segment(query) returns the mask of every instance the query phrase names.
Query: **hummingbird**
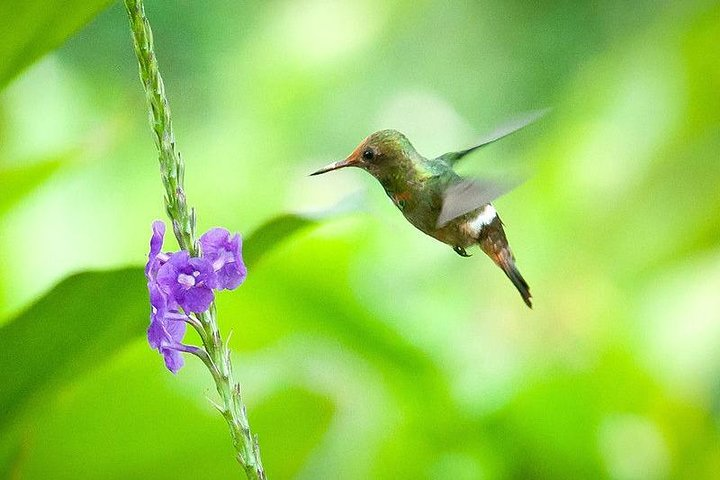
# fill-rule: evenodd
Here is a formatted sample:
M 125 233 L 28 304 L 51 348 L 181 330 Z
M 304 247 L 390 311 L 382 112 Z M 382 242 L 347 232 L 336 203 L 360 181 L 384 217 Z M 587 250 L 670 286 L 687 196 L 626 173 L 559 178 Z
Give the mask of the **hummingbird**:
M 548 110 L 541 110 L 522 115 L 497 129 L 473 146 L 463 150 L 446 153 L 430 160 L 419 153 L 400 131 L 390 129 L 377 131 L 366 138 L 344 160 L 332 163 L 310 174 L 312 176 L 348 167 L 361 168 L 377 179 L 390 199 L 402 213 L 409 223 L 424 233 L 452 247 L 455 253 L 463 257 L 471 256 L 465 249 L 477 245 L 503 271 L 519 292 L 525 304 L 532 309 L 529 286 L 516 266 L 515 259 L 506 237 L 502 221 L 491 202 L 515 186 L 508 183 L 463 177 L 455 172 L 454 166 L 469 154 L 517 131 L 539 119 Z

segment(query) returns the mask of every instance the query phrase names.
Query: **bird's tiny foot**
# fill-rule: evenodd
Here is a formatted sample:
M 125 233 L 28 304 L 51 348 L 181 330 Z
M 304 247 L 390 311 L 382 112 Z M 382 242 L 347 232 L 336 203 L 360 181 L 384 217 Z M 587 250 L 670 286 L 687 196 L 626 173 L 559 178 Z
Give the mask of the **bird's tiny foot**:
M 454 246 L 453 249 L 454 252 L 463 257 L 471 257 L 472 255 L 467 253 L 465 249 L 462 247 L 458 246 Z

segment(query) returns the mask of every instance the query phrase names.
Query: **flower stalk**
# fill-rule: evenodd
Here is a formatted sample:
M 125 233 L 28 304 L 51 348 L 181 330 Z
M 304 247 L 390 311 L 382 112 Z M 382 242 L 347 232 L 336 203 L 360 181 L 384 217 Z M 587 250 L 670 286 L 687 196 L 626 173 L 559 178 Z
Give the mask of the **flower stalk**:
M 142 0 L 124 0 L 130 23 L 140 74 L 148 106 L 150 123 L 158 153 L 162 181 L 165 188 L 165 206 L 180 248 L 192 257 L 200 257 L 200 252 L 195 232 L 196 220 L 194 209 L 188 207 L 184 189 L 184 163 L 176 147 L 170 110 L 154 50 L 152 32 L 144 11 Z M 218 329 L 215 305 L 213 301 L 205 311 L 195 313 L 187 312 L 187 322 L 198 331 L 203 344 L 202 348 L 178 343 L 172 344 L 158 344 L 158 349 L 165 353 L 170 349 L 195 355 L 204 362 L 212 374 L 220 400 L 219 405 L 213 402 L 227 422 L 239 462 L 250 480 L 265 480 L 266 475 L 262 465 L 257 438 L 251 431 L 241 393 L 240 385 L 234 380 L 230 352 Z M 228 263 L 230 270 L 223 272 L 211 272 L 228 285 L 227 289 L 235 288 L 244 278 L 244 272 L 237 272 L 238 265 Z M 208 238 L 207 247 L 203 246 L 204 253 L 214 254 L 210 247 L 216 248 L 222 238 Z M 160 330 L 154 332 L 160 339 L 164 335 L 170 338 L 167 326 L 158 321 L 157 326 Z M 237 248 L 239 254 L 239 239 L 231 239 L 223 248 Z M 164 301 L 166 293 L 154 290 L 156 299 Z M 177 314 L 165 312 L 166 318 Z M 146 271 L 146 275 L 154 275 L 158 273 Z M 148 269 L 155 259 L 150 258 Z M 180 273 L 192 281 L 191 276 Z M 221 234 L 217 228 L 214 234 Z M 161 315 L 155 309 L 154 315 Z M 189 309 L 184 305 L 180 305 L 185 310 Z M 171 270 L 169 266 L 163 270 Z

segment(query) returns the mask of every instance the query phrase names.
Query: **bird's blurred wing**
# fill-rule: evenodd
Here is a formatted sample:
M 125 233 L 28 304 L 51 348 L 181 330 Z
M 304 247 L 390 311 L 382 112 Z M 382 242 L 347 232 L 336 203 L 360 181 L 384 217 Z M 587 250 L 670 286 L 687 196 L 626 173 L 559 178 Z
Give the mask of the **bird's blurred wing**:
M 456 152 L 450 152 L 438 157 L 451 165 L 453 165 L 468 154 L 478 149 L 488 145 L 509 135 L 516 132 L 538 120 L 546 114 L 551 109 L 547 108 L 545 109 L 523 113 L 509 120 L 486 135 L 474 146 L 464 150 Z
M 492 202 L 499 197 L 508 192 L 523 182 L 518 180 L 514 181 L 502 181 L 478 179 L 464 179 L 448 187 L 443 194 L 443 199 L 442 208 L 437 220 L 437 228 L 441 228 L 446 224 L 456 218 Z

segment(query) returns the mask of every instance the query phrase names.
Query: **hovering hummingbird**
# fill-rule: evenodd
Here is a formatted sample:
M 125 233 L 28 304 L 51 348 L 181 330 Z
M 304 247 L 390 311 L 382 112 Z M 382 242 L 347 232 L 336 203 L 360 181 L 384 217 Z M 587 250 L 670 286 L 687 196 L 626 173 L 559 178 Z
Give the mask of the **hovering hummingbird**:
M 547 110 L 526 114 L 497 129 L 476 145 L 461 151 L 450 152 L 433 159 L 428 159 L 418 153 L 408 139 L 401 133 L 395 130 L 381 130 L 370 135 L 344 160 L 327 165 L 311 174 L 316 175 L 346 167 L 359 167 L 374 176 L 380 183 L 389 197 L 410 223 L 424 233 L 451 246 L 456 253 L 464 257 L 472 256 L 465 249 L 476 244 L 501 268 L 517 289 L 528 307 L 532 307 L 529 286 L 515 265 L 515 259 L 507 241 L 502 222 L 491 202 L 514 186 L 492 181 L 461 177 L 453 169 L 457 162 L 470 153 L 517 131 L 539 119 Z

